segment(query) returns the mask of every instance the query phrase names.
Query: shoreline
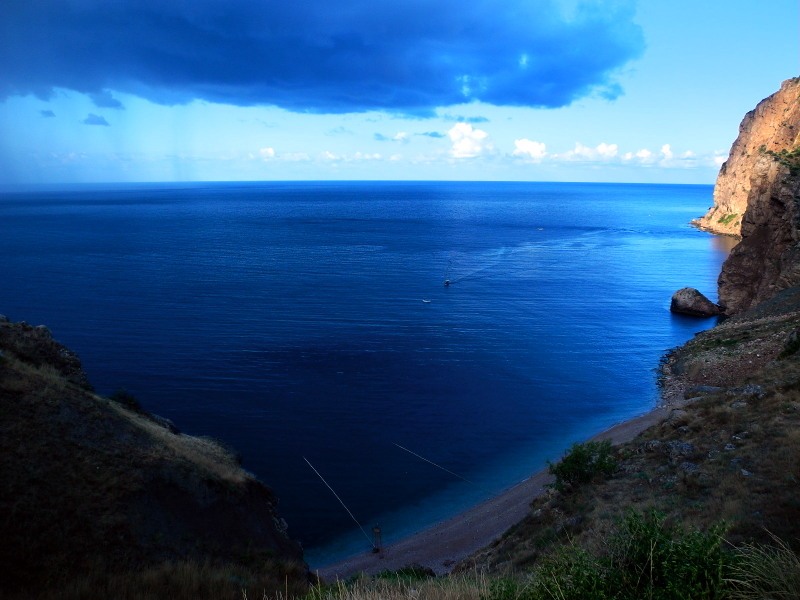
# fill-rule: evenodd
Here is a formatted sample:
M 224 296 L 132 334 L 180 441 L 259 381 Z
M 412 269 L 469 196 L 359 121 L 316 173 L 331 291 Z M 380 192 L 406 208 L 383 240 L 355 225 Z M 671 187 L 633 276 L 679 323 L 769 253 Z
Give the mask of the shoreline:
M 526 516 L 531 500 L 547 492 L 546 486 L 553 480 L 546 467 L 529 477 L 483 502 L 382 548 L 380 553 L 364 552 L 313 570 L 324 581 L 342 580 L 360 574 L 373 575 L 388 570 L 396 570 L 412 565 L 430 568 L 438 575 L 448 574 L 456 564 L 481 549 L 489 545 Z M 591 437 L 587 441 L 609 440 L 615 445 L 630 441 L 643 431 L 667 418 L 672 410 L 688 403 L 683 399 L 684 383 L 673 376 L 663 378 L 660 387 L 661 403 L 648 412 L 621 422 Z

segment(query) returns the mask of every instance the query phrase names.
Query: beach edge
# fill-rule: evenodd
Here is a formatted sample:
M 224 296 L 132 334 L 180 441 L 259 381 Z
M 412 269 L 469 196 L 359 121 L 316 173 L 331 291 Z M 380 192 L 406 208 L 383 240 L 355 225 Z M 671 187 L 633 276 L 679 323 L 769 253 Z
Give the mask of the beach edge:
M 374 575 L 384 571 L 393 571 L 412 565 L 428 568 L 438 575 L 449 574 L 455 565 L 492 543 L 525 517 L 533 500 L 547 492 L 552 479 L 547 468 L 542 468 L 527 478 L 480 503 L 384 547 L 378 552 L 363 552 L 312 570 L 321 580 L 329 582 L 346 579 L 360 574 Z M 614 446 L 628 442 L 644 431 L 668 418 L 672 410 L 683 407 L 688 401 L 683 398 L 686 384 L 682 379 L 666 372 L 659 384 L 660 403 L 645 413 L 620 422 L 590 437 L 587 441 L 609 440 Z

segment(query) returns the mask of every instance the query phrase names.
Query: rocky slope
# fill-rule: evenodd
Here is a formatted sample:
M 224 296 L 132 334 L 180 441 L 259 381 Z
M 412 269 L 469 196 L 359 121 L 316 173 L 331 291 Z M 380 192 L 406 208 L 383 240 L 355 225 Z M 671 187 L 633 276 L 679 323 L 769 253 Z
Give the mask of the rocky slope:
M 271 491 L 240 467 L 232 453 L 211 440 L 183 435 L 170 423 L 144 412 L 131 397 L 123 394 L 109 400 L 93 393 L 76 355 L 53 340 L 47 328 L 9 322 L 0 316 L 0 560 L 5 574 L 0 580 L 0 596 L 21 594 L 32 598 L 38 590 L 58 590 L 58 597 L 66 597 L 62 586 L 87 577 L 93 580 L 121 573 L 141 573 L 166 563 L 204 565 L 201 570 L 229 564 L 246 569 L 233 590 L 239 598 L 250 574 L 258 577 L 258 595 L 273 579 L 276 588 L 303 586 L 309 577 L 300 546 L 286 536 L 286 525 L 276 511 L 277 499 Z
M 727 161 L 721 167 L 714 190 L 714 203 L 706 215 L 694 222 L 701 228 L 715 233 L 738 236 L 743 235 L 746 221 L 744 214 L 754 199 L 762 197 L 767 191 L 767 183 L 775 181 L 786 171 L 774 154 L 797 148 L 800 141 L 800 77 L 784 81 L 779 91 L 760 102 L 755 109 L 746 114 L 740 125 L 739 134 L 732 147 Z

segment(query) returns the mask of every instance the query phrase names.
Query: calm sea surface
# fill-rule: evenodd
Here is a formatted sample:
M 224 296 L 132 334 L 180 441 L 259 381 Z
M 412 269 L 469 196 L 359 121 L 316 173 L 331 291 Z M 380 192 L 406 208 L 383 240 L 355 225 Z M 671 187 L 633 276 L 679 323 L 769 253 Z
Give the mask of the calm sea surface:
M 58 339 L 79 353 L 92 382 L 102 394 L 125 388 L 147 408 L 174 421 L 184 432 L 217 437 L 240 452 L 245 466 L 275 489 L 291 535 L 302 540 L 312 567 L 369 546 L 363 534 L 302 458 L 314 465 L 368 531 L 378 522 L 389 542 L 488 497 L 559 457 L 568 445 L 624 419 L 647 411 L 657 402 L 656 369 L 662 353 L 714 323 L 677 317 L 668 312 L 671 293 L 688 284 L 715 298 L 716 278 L 727 251 L 724 241 L 687 225 L 711 204 L 712 186 L 515 183 L 369 183 L 154 184 L 0 192 L 0 311 L 13 319 L 48 325 Z M 401 449 L 399 445 L 471 481 L 466 482 Z

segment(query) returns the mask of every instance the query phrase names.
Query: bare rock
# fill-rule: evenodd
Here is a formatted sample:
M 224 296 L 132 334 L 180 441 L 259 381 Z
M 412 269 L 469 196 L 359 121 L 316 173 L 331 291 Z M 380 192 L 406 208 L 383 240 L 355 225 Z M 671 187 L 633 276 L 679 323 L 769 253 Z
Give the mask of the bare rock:
M 680 458 L 684 457 L 688 458 L 693 457 L 696 453 L 696 449 L 694 445 L 688 442 L 677 440 L 666 442 L 665 447 L 666 452 L 672 461 L 675 461 Z
M 739 134 L 732 147 L 728 158 L 721 167 L 714 190 L 714 203 L 705 216 L 693 222 L 701 228 L 714 233 L 744 237 L 745 231 L 746 213 L 754 196 L 759 195 L 760 181 L 765 173 L 755 176 L 755 171 L 764 169 L 774 162 L 766 152 L 777 152 L 795 146 L 800 118 L 800 103 L 797 96 L 800 91 L 800 78 L 794 78 L 783 82 L 779 91 L 759 103 L 755 109 L 746 114 L 739 128 Z
M 694 288 L 686 287 L 675 292 L 672 297 L 670 308 L 671 312 L 693 316 L 702 317 L 710 317 L 720 314 L 720 308 L 700 292 Z
M 724 264 L 719 279 L 719 303 L 726 315 L 738 314 L 774 296 L 779 292 L 800 284 L 800 134 L 800 77 L 784 81 L 779 91 L 759 103 L 757 107 L 746 115 L 740 126 L 740 133 L 733 145 L 729 159 L 722 166 L 716 183 L 714 195 L 715 205 L 700 222 L 700 226 L 716 232 L 739 234 L 742 240 L 731 252 Z
M 800 349 L 800 329 L 795 329 L 785 339 L 783 348 L 778 358 L 785 358 L 794 354 Z

